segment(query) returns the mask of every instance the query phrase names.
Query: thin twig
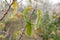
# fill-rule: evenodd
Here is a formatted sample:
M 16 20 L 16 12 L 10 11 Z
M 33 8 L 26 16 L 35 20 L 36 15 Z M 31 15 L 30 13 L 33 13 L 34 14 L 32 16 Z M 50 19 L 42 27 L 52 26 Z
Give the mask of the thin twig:
M 23 37 L 26 27 L 26 25 L 20 37 L 19 36 L 19 40 L 21 40 L 22 36 Z
M 11 5 L 9 5 L 9 7 L 3 16 L 0 20 L 1 22 L 3 20 L 8 13 L 8 12 L 11 7 L 11 6 L 14 2 L 16 0 L 12 0 L 14 1 L 11 3 Z
M 9 5 L 9 2 L 8 4 L 7 0 L 4 1 Z
M 20 0 L 22 1 L 18 2 L 18 4 L 22 2 L 24 0 Z

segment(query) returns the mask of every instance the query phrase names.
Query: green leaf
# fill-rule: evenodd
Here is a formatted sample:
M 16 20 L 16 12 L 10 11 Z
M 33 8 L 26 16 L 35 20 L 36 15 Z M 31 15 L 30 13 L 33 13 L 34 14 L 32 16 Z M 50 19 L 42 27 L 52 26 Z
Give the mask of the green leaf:
M 32 32 L 32 24 L 31 24 L 28 22 L 27 21 L 26 28 L 26 32 L 28 36 L 30 36 Z
M 41 16 L 41 10 L 39 8 L 37 11 L 38 16 Z
M 56 39 L 59 40 L 60 40 L 60 36 L 58 35 L 56 35 Z
M 44 15 L 43 19 L 44 23 L 48 23 L 50 20 L 49 15 L 47 10 L 45 15 L 44 13 Z
M 38 9 L 37 12 L 37 16 L 35 24 L 35 28 L 36 30 L 39 26 L 41 22 L 41 10 Z
M 27 15 L 32 7 L 30 6 L 28 6 L 28 8 L 27 6 L 23 12 L 24 17 L 25 17 L 26 19 Z
M 28 36 L 30 36 L 32 32 L 32 29 L 30 17 L 29 19 L 28 16 L 27 16 L 32 7 L 30 6 L 28 6 L 23 12 L 24 20 L 27 24 L 26 25 L 26 32 Z

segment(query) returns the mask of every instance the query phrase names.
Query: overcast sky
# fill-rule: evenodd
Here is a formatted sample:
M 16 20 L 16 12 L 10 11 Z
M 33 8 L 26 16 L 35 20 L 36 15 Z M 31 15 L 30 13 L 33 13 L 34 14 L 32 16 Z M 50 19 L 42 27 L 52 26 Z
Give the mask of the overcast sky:
M 50 0 L 50 3 L 55 4 L 60 3 L 60 0 Z
M 60 3 L 60 0 L 49 0 L 50 3 L 55 4 Z M 9 2 L 11 0 L 6 0 Z M 20 0 L 17 1 L 19 2 Z M 22 0 L 25 1 L 27 0 Z M 25 4 L 25 3 L 24 2 L 24 4 Z

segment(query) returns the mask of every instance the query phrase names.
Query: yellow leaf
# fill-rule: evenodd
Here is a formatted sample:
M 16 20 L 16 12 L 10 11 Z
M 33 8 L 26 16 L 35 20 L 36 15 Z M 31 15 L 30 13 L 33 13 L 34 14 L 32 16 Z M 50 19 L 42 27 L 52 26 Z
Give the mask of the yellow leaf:
M 37 34 L 41 33 L 40 32 L 40 28 L 37 28 L 36 31 Z
M 12 6 L 13 6 L 14 11 L 13 12 L 12 16 L 13 16 L 17 13 L 17 9 L 18 5 L 17 1 L 14 1 Z
M 17 16 L 18 18 L 22 17 L 20 18 L 24 18 L 24 17 L 22 13 L 18 13 L 14 16 Z
M 15 31 L 14 34 L 16 36 L 20 35 L 22 33 L 19 31 Z
M 16 9 L 18 5 L 17 1 L 14 1 L 13 6 L 14 9 Z
M 17 21 L 21 16 L 22 20 L 24 17 L 22 13 L 15 13 L 17 14 L 14 13 L 8 18 L 13 21 Z
M 5 24 L 0 22 L 0 30 L 4 28 L 5 26 Z
M 5 36 L 4 35 L 0 35 L 0 38 L 5 38 Z
M 18 19 L 18 17 L 16 16 L 12 16 L 10 19 L 13 21 L 17 21 Z
M 31 10 L 32 8 L 32 6 L 29 6 L 25 9 L 27 10 Z

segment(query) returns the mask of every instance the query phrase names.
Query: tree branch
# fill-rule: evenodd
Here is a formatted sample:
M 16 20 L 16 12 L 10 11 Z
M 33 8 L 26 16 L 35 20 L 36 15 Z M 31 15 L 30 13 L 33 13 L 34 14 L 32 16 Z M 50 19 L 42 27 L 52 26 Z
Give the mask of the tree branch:
M 3 20 L 8 13 L 8 12 L 11 7 L 11 6 L 14 2 L 16 0 L 12 0 L 14 1 L 11 3 L 11 5 L 9 5 L 9 7 L 3 16 L 0 20 L 1 22 Z
M 9 5 L 9 2 L 8 4 L 7 0 L 4 1 Z
M 21 40 L 22 36 L 23 37 L 26 27 L 26 25 L 20 37 L 19 36 L 19 40 Z

